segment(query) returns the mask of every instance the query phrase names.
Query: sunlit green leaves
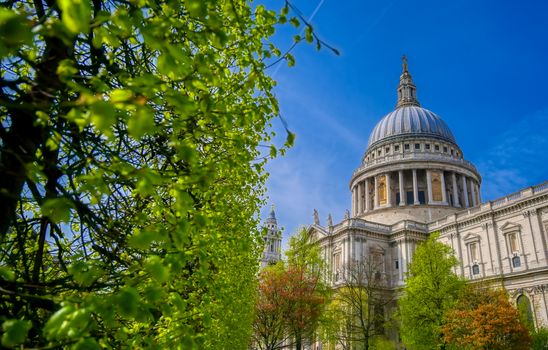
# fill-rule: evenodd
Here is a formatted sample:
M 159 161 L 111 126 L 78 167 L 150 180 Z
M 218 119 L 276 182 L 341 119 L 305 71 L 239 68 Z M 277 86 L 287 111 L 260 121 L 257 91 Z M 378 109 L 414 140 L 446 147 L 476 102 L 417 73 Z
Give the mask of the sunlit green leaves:
M 109 102 L 105 101 L 98 101 L 90 106 L 89 114 L 91 122 L 93 123 L 98 130 L 108 135 L 112 132 L 110 129 L 116 121 L 116 110 L 113 105 Z
M 14 281 L 15 279 L 15 273 L 13 270 L 6 266 L 0 266 L 0 278 L 1 278 L 7 281 Z
M 129 134 L 135 139 L 139 139 L 145 135 L 153 133 L 155 125 L 154 118 L 154 111 L 151 109 L 146 107 L 138 108 L 136 112 L 130 115 L 127 125 Z
M 71 33 L 76 34 L 83 32 L 87 32 L 89 28 L 89 24 L 91 20 L 91 9 L 89 0 L 59 0 L 58 4 L 62 12 L 62 17 L 61 15 L 62 22 L 65 26 Z
M 168 268 L 163 265 L 161 259 L 157 256 L 151 256 L 145 263 L 145 270 L 149 273 L 151 277 L 159 283 L 166 282 L 169 277 L 169 272 Z
M 30 117 L 31 140 L 24 133 L 9 136 L 35 148 L 20 155 L 21 146 L 6 150 L 25 158 L 23 187 L 14 218 L 8 230 L 8 242 L 16 242 L 1 260 L 0 278 L 18 286 L 13 292 L 29 294 L 18 309 L 2 304 L 2 309 L 12 312 L 6 319 L 33 320 L 32 340 L 26 340 L 24 347 L 69 347 L 74 349 L 121 348 L 155 348 L 238 349 L 248 346 L 258 259 L 260 252 L 257 213 L 263 203 L 266 159 L 281 155 L 294 143 L 294 135 L 288 132 L 284 145 L 275 144 L 266 127 L 280 110 L 272 89 L 276 82 L 264 72 L 270 63 L 295 63 L 291 50 L 282 51 L 268 40 L 278 25 L 289 21 L 289 2 L 279 14 L 261 5 L 253 6 L 242 0 L 127 1 L 109 3 L 108 8 L 90 0 L 61 0 L 53 2 L 10 2 L 11 9 L 0 9 L 0 55 L 18 55 L 4 62 L 15 87 L 6 96 L 12 106 L 22 106 L 23 116 L 9 110 L 6 119 L 20 121 Z M 29 336 L 19 322 L 9 329 L 8 343 L 19 345 Z M 297 28 L 307 24 L 298 15 L 290 20 Z M 310 28 L 297 40 L 303 42 L 313 34 Z M 263 156 L 259 145 L 272 144 Z
M 88 333 L 94 323 L 90 316 L 91 316 L 91 310 L 84 308 L 79 308 L 72 304 L 67 304 L 52 315 L 44 327 L 43 331 L 47 338 L 52 340 L 57 339 L 57 340 L 64 339 L 76 339 Z

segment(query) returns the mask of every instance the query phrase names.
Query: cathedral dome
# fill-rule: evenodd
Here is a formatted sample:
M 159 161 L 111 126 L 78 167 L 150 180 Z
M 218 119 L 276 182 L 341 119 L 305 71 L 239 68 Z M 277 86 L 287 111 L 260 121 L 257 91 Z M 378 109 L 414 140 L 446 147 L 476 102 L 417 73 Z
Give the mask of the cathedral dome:
M 406 136 L 431 137 L 437 139 L 444 140 L 456 144 L 455 139 L 449 128 L 439 116 L 432 112 L 416 105 L 403 105 L 387 115 L 379 121 L 371 133 L 368 142 L 368 148 L 379 142 Z

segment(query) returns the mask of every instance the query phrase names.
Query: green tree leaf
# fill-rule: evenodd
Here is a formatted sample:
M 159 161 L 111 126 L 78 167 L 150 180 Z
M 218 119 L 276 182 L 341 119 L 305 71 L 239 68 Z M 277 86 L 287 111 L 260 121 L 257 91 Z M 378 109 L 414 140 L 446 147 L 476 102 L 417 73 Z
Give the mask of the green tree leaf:
M 61 18 L 64 25 L 72 34 L 78 34 L 82 32 L 86 33 L 89 29 L 89 25 L 91 20 L 91 9 L 90 5 L 89 0 L 59 0 L 58 4 L 62 12 Z
M 71 209 L 74 207 L 73 202 L 65 198 L 61 197 L 59 198 L 55 198 L 47 199 L 41 206 L 42 212 L 44 216 L 46 216 L 56 223 L 67 222 L 70 220 L 71 214 Z
M 142 137 L 147 134 L 152 134 L 154 131 L 155 124 L 153 111 L 148 108 L 144 107 L 139 109 L 129 117 L 128 124 L 127 123 L 129 133 L 133 138 L 138 139 Z
M 33 324 L 29 321 L 23 320 L 8 320 L 3 322 L 2 326 L 3 334 L 1 340 L 2 345 L 6 347 L 12 347 L 24 343 L 27 338 L 27 335 Z
M 24 16 L 6 8 L 2 7 L 0 10 L 0 57 L 6 56 L 23 45 L 30 44 L 33 38 L 33 34 L 32 34 L 28 19 Z

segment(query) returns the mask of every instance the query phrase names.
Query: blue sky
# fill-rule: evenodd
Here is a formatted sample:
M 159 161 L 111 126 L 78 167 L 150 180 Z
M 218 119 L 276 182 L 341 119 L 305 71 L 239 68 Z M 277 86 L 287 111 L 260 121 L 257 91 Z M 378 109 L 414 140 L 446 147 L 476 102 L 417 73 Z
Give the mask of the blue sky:
M 323 225 L 330 212 L 336 223 L 342 219 L 345 209 L 350 209 L 350 194 L 348 183 L 366 148 L 370 131 L 383 116 L 393 110 L 396 102 L 396 89 L 401 71 L 401 56 L 406 53 L 421 105 L 439 115 L 450 127 L 466 158 L 475 164 L 483 178 L 482 200 L 490 200 L 548 180 L 548 25 L 545 18 L 548 13 L 548 1 L 375 1 L 295 0 L 294 4 L 308 17 L 317 10 L 311 22 L 319 36 L 342 53 L 339 57 L 326 50 L 316 51 L 313 45 L 298 45 L 293 52 L 297 62 L 295 67 L 272 67 L 269 72 L 279 82 L 275 91 L 279 100 L 282 114 L 291 130 L 297 135 L 295 146 L 284 156 L 271 161 L 267 168 L 271 176 L 267 182 L 269 202 L 261 214 L 265 219 L 271 203 L 275 203 L 278 222 L 284 229 L 285 238 L 300 226 L 311 224 L 313 208 L 318 210 Z M 280 48 L 287 48 L 295 31 L 285 27 L 275 35 Z M 281 121 L 273 120 L 273 127 L 282 137 L 284 133 Z

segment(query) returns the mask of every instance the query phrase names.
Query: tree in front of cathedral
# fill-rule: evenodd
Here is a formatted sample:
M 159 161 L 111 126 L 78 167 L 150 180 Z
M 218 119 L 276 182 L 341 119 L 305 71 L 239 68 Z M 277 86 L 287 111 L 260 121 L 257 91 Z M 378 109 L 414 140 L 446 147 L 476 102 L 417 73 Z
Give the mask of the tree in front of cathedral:
M 469 285 L 465 289 L 454 308 L 448 311 L 444 318 L 444 324 L 441 329 L 445 343 L 456 349 L 494 349 L 525 350 L 530 349 L 531 338 L 527 329 L 520 317 L 519 312 L 510 302 L 507 293 L 501 289 L 494 289 Z
M 438 235 L 433 233 L 427 240 L 418 246 L 413 257 L 413 261 L 410 263 L 403 295 L 398 301 L 399 313 L 401 320 L 401 336 L 403 342 L 409 350 L 429 350 L 437 347 L 444 349 L 445 342 L 442 331 L 443 319 L 446 312 L 455 306 L 465 282 L 452 271 L 459 263 L 450 247 L 437 241 Z
M 326 343 L 336 344 L 343 349 L 353 349 L 357 348 L 366 350 L 370 349 L 373 341 L 383 337 L 385 333 L 385 311 L 389 304 L 393 302 L 392 295 L 388 293 L 386 281 L 382 273 L 383 269 L 383 260 L 371 255 L 351 262 L 340 273 L 340 281 L 330 301 L 324 322 L 320 333 Z
M 279 13 L 247 0 L 37 0 L 3 1 L 0 10 L 0 101 L 0 311 L 2 326 L 2 347 L 95 349 L 102 348 L 130 348 L 241 349 L 248 345 L 253 317 L 260 235 L 256 219 L 265 189 L 265 161 L 288 148 L 271 145 L 270 156 L 259 153 L 259 146 L 270 143 L 273 135 L 267 127 L 280 110 L 273 90 L 275 83 L 265 69 L 280 61 L 295 64 L 290 52 L 281 52 L 269 38 L 284 22 L 300 27 L 299 13 L 292 15 L 290 1 L 282 2 Z M 316 39 L 311 25 L 305 25 L 303 37 L 295 36 L 295 43 Z M 295 136 L 288 132 L 285 147 L 292 144 Z
M 308 342 L 312 341 L 330 294 L 330 288 L 324 281 L 325 274 L 324 263 L 320 256 L 320 251 L 318 246 L 307 239 L 307 232 L 303 229 L 291 238 L 288 251 L 286 253 L 287 261 L 266 267 L 261 273 L 255 310 L 256 315 L 253 327 L 253 338 L 255 346 L 263 350 L 273 350 L 290 347 L 299 350 Z
M 259 277 L 258 293 L 255 305 L 255 320 L 253 324 L 253 333 L 252 337 L 254 346 L 261 350 L 277 350 L 285 348 L 289 340 L 289 332 L 287 331 L 286 316 L 286 312 L 289 306 L 286 297 L 288 290 L 288 274 L 282 262 L 277 264 L 268 266 L 261 270 Z

